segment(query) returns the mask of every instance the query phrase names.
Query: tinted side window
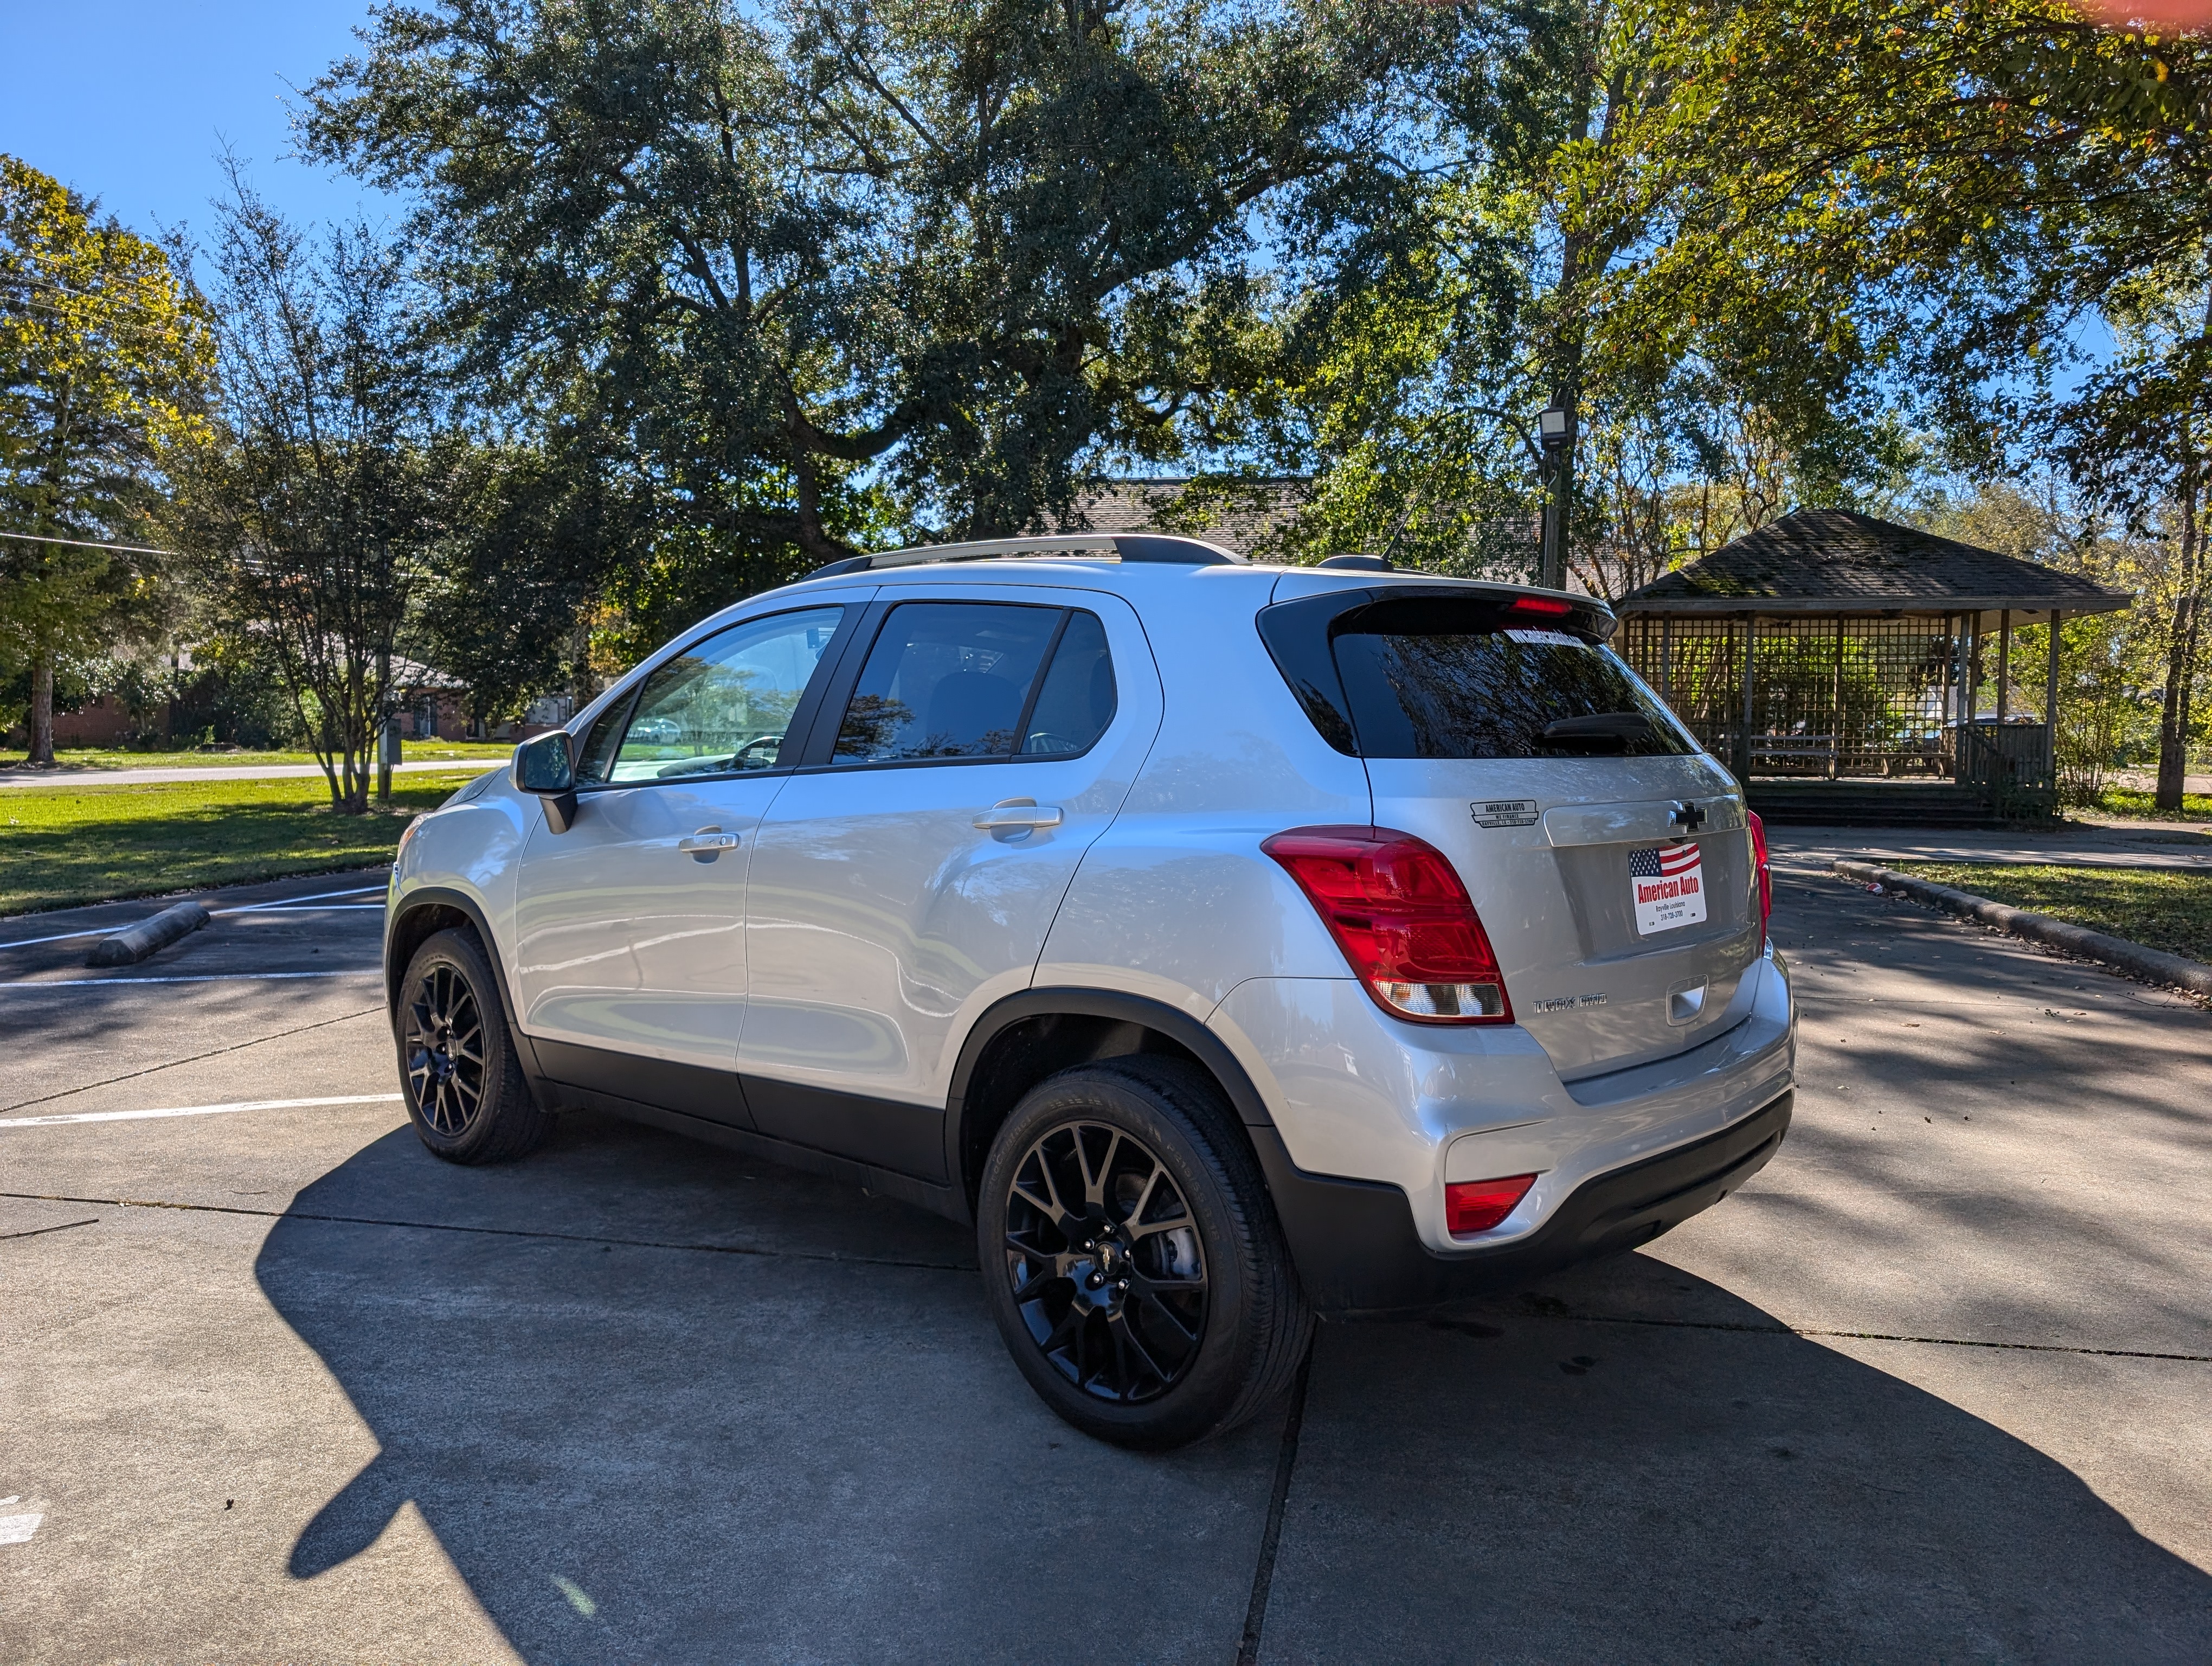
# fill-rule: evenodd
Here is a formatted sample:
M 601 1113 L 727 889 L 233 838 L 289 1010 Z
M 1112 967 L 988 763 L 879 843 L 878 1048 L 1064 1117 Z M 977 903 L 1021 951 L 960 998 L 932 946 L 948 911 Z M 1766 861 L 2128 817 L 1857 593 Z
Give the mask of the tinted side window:
M 1014 754 L 1041 664 L 1063 617 L 1062 610 L 1006 603 L 904 603 L 890 611 L 862 670 L 836 736 L 832 763 L 848 764 L 925 759 L 1006 757 Z
M 837 606 L 775 615 L 733 626 L 694 646 L 656 668 L 643 685 L 605 780 L 617 785 L 711 774 L 738 773 L 775 767 L 780 761 L 787 727 L 844 611 Z
M 1034 708 L 1021 750 L 1023 757 L 1068 757 L 1086 751 L 1107 728 L 1116 710 L 1116 687 L 1104 627 L 1096 615 L 1080 611 L 1071 613 Z
M 1474 617 L 1455 619 L 1446 605 L 1424 621 L 1400 609 L 1371 608 L 1333 641 L 1361 754 L 1370 757 L 1502 758 L 1680 755 L 1697 750 L 1662 704 L 1611 651 L 1561 630 L 1505 627 Z

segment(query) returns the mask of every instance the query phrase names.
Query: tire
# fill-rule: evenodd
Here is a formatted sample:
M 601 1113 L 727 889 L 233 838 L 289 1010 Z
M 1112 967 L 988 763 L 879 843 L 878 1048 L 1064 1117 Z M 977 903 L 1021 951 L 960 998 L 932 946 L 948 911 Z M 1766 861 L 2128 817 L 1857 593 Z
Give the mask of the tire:
M 1177 1060 L 1134 1056 L 1069 1069 L 1033 1088 L 999 1130 L 985 1166 L 977 1207 L 978 1250 L 991 1310 L 1016 1365 L 1053 1411 L 1083 1432 L 1126 1448 L 1164 1450 L 1222 1434 L 1251 1419 L 1287 1390 L 1311 1341 L 1314 1320 L 1297 1284 L 1261 1172 L 1218 1090 L 1203 1071 Z
M 403 1093 L 410 1119 L 423 1144 L 439 1158 L 459 1164 L 477 1164 L 514 1160 L 538 1147 L 550 1132 L 556 1119 L 538 1107 L 522 1071 L 507 1024 L 495 972 L 473 932 L 449 928 L 432 935 L 416 951 L 403 980 L 393 1026 Z

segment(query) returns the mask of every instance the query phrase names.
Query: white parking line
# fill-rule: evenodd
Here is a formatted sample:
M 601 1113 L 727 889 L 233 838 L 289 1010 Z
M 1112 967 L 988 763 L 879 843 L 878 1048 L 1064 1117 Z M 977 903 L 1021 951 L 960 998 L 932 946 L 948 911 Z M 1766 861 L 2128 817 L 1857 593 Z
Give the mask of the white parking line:
M 149 1109 L 106 1112 L 65 1114 L 0 1120 L 0 1128 L 21 1128 L 77 1123 L 205 1116 L 270 1109 L 305 1108 L 397 1102 L 403 1097 L 398 1092 L 379 1094 L 309 1097 L 234 1103 L 179 1108 Z
M 253 904 L 241 905 L 212 911 L 218 916 L 288 908 L 334 898 L 384 892 L 387 886 L 381 884 L 324 893 L 314 893 L 305 897 L 282 898 Z
M 0 982 L 0 992 L 13 990 L 33 990 L 74 987 L 191 983 L 247 981 L 274 981 L 382 976 L 380 969 L 353 969 L 349 970 L 249 974 L 214 974 L 78 979 L 28 980 Z
M 325 893 L 317 893 L 303 897 L 278 899 L 270 902 L 213 910 L 214 917 L 295 907 L 333 897 L 352 897 L 383 891 L 386 887 L 381 885 Z M 108 935 L 128 928 L 131 923 L 106 926 L 0 944 L 0 950 L 42 945 L 88 936 Z M 341 905 L 359 908 L 382 908 L 382 903 Z

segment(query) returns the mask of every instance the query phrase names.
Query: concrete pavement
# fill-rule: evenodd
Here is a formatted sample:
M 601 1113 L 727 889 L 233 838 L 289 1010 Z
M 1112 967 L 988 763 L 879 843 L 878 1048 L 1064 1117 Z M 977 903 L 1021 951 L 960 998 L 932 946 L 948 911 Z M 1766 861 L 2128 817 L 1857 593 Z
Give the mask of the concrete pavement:
M 76 943 L 3 946 L 76 922 L 53 914 L 0 934 L 0 1496 L 45 1517 L 29 1543 L 0 1546 L 0 1656 L 12 1661 L 1235 1661 L 1255 1608 L 1261 1660 L 2195 1660 L 2212 1653 L 2212 1022 L 2199 1008 L 1824 876 L 1811 854 L 1784 860 L 1776 935 L 1797 970 L 1803 1015 L 1797 1122 L 1782 1155 L 1739 1195 L 1638 1253 L 1424 1325 L 1325 1328 L 1296 1429 L 1280 1412 L 1228 1442 L 1169 1457 L 1134 1458 L 1074 1436 L 1029 1395 L 986 1320 L 965 1233 L 884 1200 L 599 1117 L 570 1116 L 547 1152 L 503 1170 L 453 1170 L 425 1156 L 390 1099 L 395 1077 L 374 962 L 377 915 L 327 876 L 251 891 L 261 903 L 95 986 Z M 27 1121 L 246 1103 L 261 1110 L 27 1125 Z

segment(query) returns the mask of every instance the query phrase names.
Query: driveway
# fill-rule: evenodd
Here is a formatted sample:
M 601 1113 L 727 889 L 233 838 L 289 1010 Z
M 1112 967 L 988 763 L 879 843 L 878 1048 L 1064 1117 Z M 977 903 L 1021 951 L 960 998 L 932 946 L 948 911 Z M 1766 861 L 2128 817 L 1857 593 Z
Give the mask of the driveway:
M 62 915 L 0 926 L 0 1518 L 41 1517 L 27 1541 L 0 1544 L 0 1654 L 13 1661 L 830 1662 L 2203 1660 L 2212 1655 L 2212 1027 L 2198 1007 L 1831 879 L 1785 854 L 1776 934 L 1797 969 L 1804 1018 L 1797 1122 L 1782 1155 L 1737 1196 L 1640 1252 L 1425 1324 L 1324 1328 L 1302 1402 L 1225 1442 L 1163 1458 L 1121 1454 L 1066 1431 L 1028 1394 L 984 1316 L 968 1235 L 890 1201 L 599 1116 L 568 1116 L 550 1149 L 519 1166 L 459 1170 L 425 1156 L 398 1112 L 374 943 L 377 875 L 289 882 L 227 894 L 216 924 L 120 976 L 82 970 L 83 939 L 5 947 L 81 923 Z

